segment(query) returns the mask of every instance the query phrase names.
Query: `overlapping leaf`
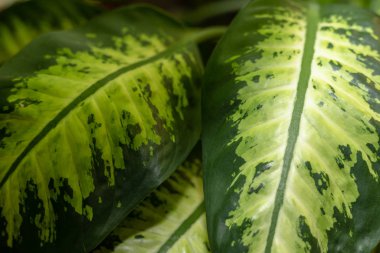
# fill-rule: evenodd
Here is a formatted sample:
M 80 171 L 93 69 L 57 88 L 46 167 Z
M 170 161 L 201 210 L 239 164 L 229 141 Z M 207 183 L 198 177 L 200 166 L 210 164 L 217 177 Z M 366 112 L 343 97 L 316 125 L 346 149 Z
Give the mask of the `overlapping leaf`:
M 161 253 L 167 252 L 174 253 L 205 253 L 210 252 L 208 244 L 203 198 L 203 192 L 200 159 L 193 157 L 180 166 L 175 173 L 147 198 L 117 227 L 93 253 L 125 253 L 129 252 L 140 253 L 158 252 Z
M 5 10 L 0 13 L 0 36 L 1 40 L 0 47 L 0 64 L 8 59 L 15 54 L 39 34 L 54 30 L 68 29 L 82 23 L 99 12 L 99 9 L 89 4 L 85 4 L 83 0 L 69 0 L 61 1 L 39 0 L 35 0 L 27 2 L 19 3 Z
M 40 37 L 0 69 L 0 252 L 87 252 L 97 245 L 124 217 L 134 206 L 171 174 L 174 169 L 183 161 L 199 137 L 199 80 L 203 71 L 196 46 L 181 25 L 157 11 L 144 7 L 130 7 L 107 14 L 94 20 L 84 27 L 68 32 L 49 33 Z
M 204 144 L 205 186 L 207 219 L 212 250 L 219 253 L 248 252 L 252 253 L 313 252 L 371 252 L 380 239 L 380 221 L 377 217 L 380 212 L 379 154 L 380 114 L 380 41 L 378 32 L 380 21 L 372 12 L 346 5 L 320 5 L 294 1 L 265 0 L 253 1 L 237 17 L 214 54 L 207 69 L 204 93 Z

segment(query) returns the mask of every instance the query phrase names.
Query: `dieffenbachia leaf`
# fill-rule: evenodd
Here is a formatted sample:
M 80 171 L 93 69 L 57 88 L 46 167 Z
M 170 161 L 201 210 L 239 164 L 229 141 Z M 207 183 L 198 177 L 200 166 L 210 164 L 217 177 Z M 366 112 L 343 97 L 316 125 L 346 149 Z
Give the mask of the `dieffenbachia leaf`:
M 89 18 L 100 12 L 99 9 L 89 4 L 85 4 L 83 0 L 68 0 L 62 1 L 40 0 L 34 0 L 32 1 L 19 3 L 1 12 L 0 13 L 0 64 L 7 60 L 21 49 L 39 34 L 54 30 L 68 29 L 83 23 Z
M 319 5 L 287 0 L 257 0 L 251 2 L 236 18 L 210 60 L 205 76 L 204 97 L 204 130 L 203 134 L 205 174 L 205 199 L 210 242 L 212 250 L 219 253 L 248 252 L 252 253 L 315 252 L 371 252 L 380 239 L 380 181 L 379 143 L 380 127 L 380 48 L 379 30 L 380 18 L 369 11 L 346 5 Z
M 202 73 L 202 65 L 194 39 L 183 26 L 160 12 L 146 7 L 129 7 L 106 14 L 73 31 L 48 33 L 38 38 L 0 69 L 0 252 L 87 252 L 96 246 L 127 214 L 140 201 L 167 178 L 186 157 L 198 139 L 200 130 L 199 83 Z
M 136 253 L 205 253 L 210 252 L 209 250 L 203 200 L 203 192 L 200 160 L 196 158 L 191 158 L 182 165 L 178 169 L 175 173 L 137 207 L 105 240 L 93 253 L 127 253 L 131 252 Z

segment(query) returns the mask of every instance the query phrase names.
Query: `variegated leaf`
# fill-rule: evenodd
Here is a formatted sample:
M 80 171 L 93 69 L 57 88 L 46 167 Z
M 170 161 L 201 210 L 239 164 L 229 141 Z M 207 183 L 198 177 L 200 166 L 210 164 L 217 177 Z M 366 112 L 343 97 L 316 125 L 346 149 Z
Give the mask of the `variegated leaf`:
M 174 174 L 140 204 L 105 240 L 93 253 L 127 253 L 131 252 L 136 253 L 205 253 L 210 252 L 208 244 L 203 198 L 203 192 L 200 159 L 192 157 L 181 166 L 180 166 Z
M 380 181 L 379 143 L 380 127 L 380 67 L 379 18 L 369 11 L 346 5 L 319 5 L 288 0 L 258 0 L 252 2 L 238 15 L 212 57 L 207 68 L 204 92 L 204 128 L 205 198 L 211 248 L 215 252 L 285 253 L 312 252 L 371 252 L 380 239 Z
M 83 0 L 68 0 L 62 1 L 40 0 L 35 0 L 31 1 L 18 3 L 0 13 L 0 64 L 7 60 L 21 49 L 39 34 L 45 33 L 54 30 L 68 29 L 83 23 L 89 18 L 100 12 L 99 9 L 89 4 L 85 4 Z
M 0 252 L 13 252 L 87 252 L 96 246 L 126 215 L 141 200 L 171 174 L 176 167 L 184 160 L 198 139 L 200 130 L 199 83 L 202 72 L 202 66 L 196 45 L 183 26 L 160 12 L 146 7 L 130 7 L 115 11 L 97 18 L 85 26 L 72 31 L 51 33 L 41 36 L 0 69 Z

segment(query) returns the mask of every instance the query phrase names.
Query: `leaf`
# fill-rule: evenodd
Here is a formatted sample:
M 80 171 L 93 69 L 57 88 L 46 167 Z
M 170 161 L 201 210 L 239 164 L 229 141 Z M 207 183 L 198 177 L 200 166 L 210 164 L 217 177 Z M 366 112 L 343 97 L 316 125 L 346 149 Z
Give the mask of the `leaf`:
M 203 253 L 210 252 L 208 244 L 203 198 L 203 192 L 200 160 L 196 157 L 191 157 L 183 165 L 178 168 L 176 172 L 138 206 L 105 240 L 93 253 L 108 253 L 112 252 L 119 253 L 129 252 L 140 253 L 159 252 L 157 253 L 170 252 Z
M 267 253 L 290 252 L 370 252 L 380 240 L 380 186 L 379 182 L 380 166 L 379 159 L 380 109 L 379 105 L 380 71 L 379 17 L 365 10 L 346 5 L 329 5 L 323 6 L 286 0 L 258 0 L 250 3 L 236 18 L 212 56 L 205 74 L 203 109 L 203 154 L 205 170 L 205 201 L 211 248 L 213 252 L 263 252 Z
M 8 252 L 12 248 L 13 252 L 89 252 L 150 192 L 163 182 L 186 157 L 198 139 L 200 130 L 199 83 L 202 73 L 202 66 L 196 45 L 183 26 L 160 12 L 146 7 L 129 7 L 101 16 L 83 27 L 72 31 L 51 33 L 41 36 L 0 69 L 0 252 Z
M 91 5 L 85 3 L 81 0 L 68 0 L 62 1 L 40 0 L 35 0 L 16 4 L 0 13 L 0 36 L 1 40 L 0 47 L 0 64 L 4 62 L 14 55 L 38 35 L 54 30 L 69 29 L 79 24 L 83 23 L 89 18 L 99 13 L 100 10 Z

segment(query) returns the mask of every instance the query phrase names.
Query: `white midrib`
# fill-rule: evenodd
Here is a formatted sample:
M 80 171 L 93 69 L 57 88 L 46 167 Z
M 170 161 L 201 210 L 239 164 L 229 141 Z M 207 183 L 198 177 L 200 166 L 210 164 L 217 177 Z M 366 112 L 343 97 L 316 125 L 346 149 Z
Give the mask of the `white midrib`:
M 305 37 L 306 36 L 303 53 L 301 67 L 292 116 L 288 131 L 288 138 L 284 156 L 284 161 L 283 163 L 280 181 L 276 193 L 270 227 L 266 242 L 265 253 L 271 253 L 279 216 L 285 195 L 287 181 L 293 158 L 295 148 L 299 134 L 299 130 L 304 106 L 306 93 L 311 75 L 311 70 L 314 53 L 314 48 L 318 29 L 319 17 L 319 6 L 311 2 L 308 9 L 306 23 L 307 21 Z

